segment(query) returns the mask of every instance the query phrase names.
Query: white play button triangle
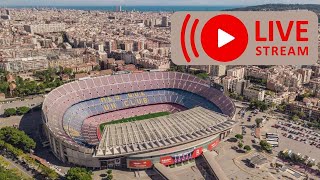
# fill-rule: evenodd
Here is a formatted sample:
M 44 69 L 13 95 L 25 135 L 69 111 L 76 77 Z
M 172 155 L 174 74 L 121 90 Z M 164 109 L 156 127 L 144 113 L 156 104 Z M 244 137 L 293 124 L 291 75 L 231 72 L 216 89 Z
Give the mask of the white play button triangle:
M 235 37 L 220 29 L 218 29 L 218 48 L 222 47 L 235 39 Z

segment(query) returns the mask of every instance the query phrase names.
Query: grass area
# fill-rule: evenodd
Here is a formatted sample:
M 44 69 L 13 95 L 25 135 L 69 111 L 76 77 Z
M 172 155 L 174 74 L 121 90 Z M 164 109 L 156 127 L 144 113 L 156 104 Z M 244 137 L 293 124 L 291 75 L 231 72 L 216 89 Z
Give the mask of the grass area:
M 156 113 L 152 113 L 139 116 L 138 116 L 127 118 L 116 120 L 109 122 L 101 124 L 100 127 L 101 132 L 103 132 L 104 126 L 113 124 L 117 124 L 130 122 L 144 120 L 152 118 L 160 117 L 161 116 L 165 116 L 170 114 L 170 112 L 160 112 Z

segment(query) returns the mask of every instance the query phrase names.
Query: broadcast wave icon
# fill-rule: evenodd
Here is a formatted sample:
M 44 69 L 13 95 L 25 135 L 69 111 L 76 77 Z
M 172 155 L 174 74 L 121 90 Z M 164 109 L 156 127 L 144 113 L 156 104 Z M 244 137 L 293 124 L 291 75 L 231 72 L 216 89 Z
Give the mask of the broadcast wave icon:
M 233 16 L 225 14 L 221 14 L 213 17 L 208 21 L 206 22 L 201 31 L 201 43 L 202 47 L 206 54 L 214 60 L 222 62 L 227 62 L 232 61 L 238 58 L 245 50 L 247 46 L 248 42 L 248 34 L 245 25 L 237 18 Z M 191 59 L 187 50 L 186 45 L 186 31 L 188 23 L 191 19 L 191 15 L 187 14 L 181 27 L 180 40 L 182 51 L 186 61 L 189 63 Z M 199 53 L 196 46 L 195 39 L 195 35 L 197 27 L 199 23 L 199 19 L 196 18 L 193 22 L 191 29 L 190 37 L 190 41 L 192 52 L 197 59 L 199 57 Z

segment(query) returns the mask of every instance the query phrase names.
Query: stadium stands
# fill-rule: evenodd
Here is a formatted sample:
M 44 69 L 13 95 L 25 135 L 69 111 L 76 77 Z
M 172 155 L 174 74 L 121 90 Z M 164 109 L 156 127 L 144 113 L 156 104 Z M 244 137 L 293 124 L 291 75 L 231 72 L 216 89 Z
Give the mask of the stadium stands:
M 84 120 L 82 127 L 82 133 L 85 139 L 89 144 L 96 145 L 98 144 L 101 137 L 100 134 L 103 132 L 99 132 L 100 130 L 99 125 L 103 123 L 115 120 L 137 116 L 140 116 L 146 114 L 161 112 L 168 112 L 173 113 L 181 111 L 186 110 L 186 108 L 182 106 L 174 104 L 153 104 L 155 105 L 151 105 L 138 107 L 116 111 L 111 112 L 91 117 Z
M 177 72 L 147 72 L 144 73 L 97 77 L 69 83 L 55 89 L 47 95 L 43 104 L 43 110 L 44 120 L 51 137 L 61 140 L 65 146 L 72 147 L 80 151 L 92 152 L 91 145 L 97 144 L 97 137 L 91 136 L 93 132 L 92 126 L 97 125 L 102 122 L 109 121 L 103 117 L 114 119 L 118 117 L 125 117 L 116 111 L 140 107 L 145 108 L 150 105 L 160 104 L 169 105 L 178 105 L 189 109 L 197 106 L 201 106 L 227 115 L 233 117 L 235 110 L 233 102 L 220 91 L 209 86 L 209 83 L 194 76 Z M 62 151 L 59 144 L 55 146 L 57 153 Z M 90 119 L 94 119 L 96 123 L 91 123 Z M 146 114 L 150 109 L 149 109 L 145 109 Z M 95 136 L 98 136 L 96 131 Z M 173 111 L 179 111 L 178 109 Z
M 63 125 L 68 134 L 72 137 L 79 143 L 90 144 L 84 137 L 81 131 L 85 119 L 109 112 L 119 111 L 117 110 L 125 109 L 142 106 L 146 106 L 156 104 L 164 104 L 162 103 L 176 104 L 186 108 L 190 109 L 197 106 L 201 106 L 216 112 L 221 112 L 216 105 L 204 98 L 196 94 L 181 90 L 173 89 L 163 89 L 159 90 L 148 90 L 141 92 L 130 93 L 111 96 L 94 99 L 89 100 L 78 103 L 69 108 L 65 113 L 63 120 Z M 146 111 L 144 114 L 150 113 Z M 108 119 L 103 120 L 108 122 Z M 121 115 L 119 119 L 123 118 Z M 134 116 L 137 114 L 131 114 Z M 101 124 L 104 121 L 100 121 Z

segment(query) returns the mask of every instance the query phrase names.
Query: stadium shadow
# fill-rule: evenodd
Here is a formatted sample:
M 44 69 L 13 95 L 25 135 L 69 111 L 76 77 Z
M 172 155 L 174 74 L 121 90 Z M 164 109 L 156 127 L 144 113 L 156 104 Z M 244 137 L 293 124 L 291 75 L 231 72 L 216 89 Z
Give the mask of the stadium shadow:
M 212 173 L 209 166 L 202 156 L 199 156 L 199 157 L 195 159 L 195 162 L 196 166 L 199 170 L 201 174 L 205 180 L 216 180 L 215 176 Z
M 48 141 L 45 135 L 43 128 L 43 123 L 41 117 L 41 107 L 39 106 L 35 106 L 37 107 L 32 108 L 29 112 L 22 116 L 20 123 L 18 127 L 21 131 L 22 130 L 31 138 L 36 142 L 36 147 L 34 153 L 34 155 L 46 161 L 53 165 L 66 167 L 70 167 L 70 165 L 62 163 L 62 162 L 53 155 L 51 151 L 49 146 L 45 147 L 43 146 L 43 142 Z

